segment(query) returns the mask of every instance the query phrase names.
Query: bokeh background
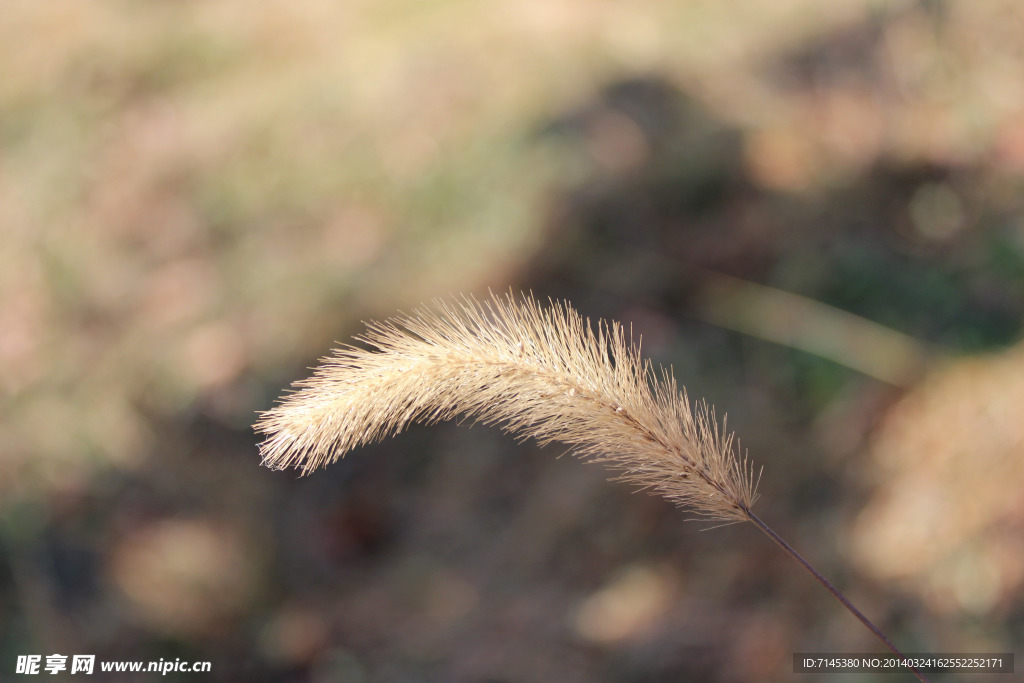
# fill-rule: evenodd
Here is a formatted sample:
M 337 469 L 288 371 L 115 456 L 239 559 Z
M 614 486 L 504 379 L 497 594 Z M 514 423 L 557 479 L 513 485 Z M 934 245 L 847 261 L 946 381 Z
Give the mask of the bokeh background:
M 294 379 L 368 320 L 454 293 L 518 290 L 569 300 L 586 315 L 630 323 L 651 359 L 671 366 L 692 395 L 716 404 L 764 472 L 758 511 L 908 651 L 1011 651 L 1024 641 L 1024 124 L 1024 7 L 1015 0 L 675 1 L 245 0 L 4 0 L 0 13 L 0 678 L 12 678 L 17 653 L 96 653 L 101 659 L 211 659 L 214 673 L 179 680 L 307 682 L 790 681 L 793 651 L 879 652 L 871 634 L 749 524 L 705 531 L 682 510 L 608 480 L 607 472 L 483 427 L 419 427 L 306 478 L 261 468 L 251 423 Z

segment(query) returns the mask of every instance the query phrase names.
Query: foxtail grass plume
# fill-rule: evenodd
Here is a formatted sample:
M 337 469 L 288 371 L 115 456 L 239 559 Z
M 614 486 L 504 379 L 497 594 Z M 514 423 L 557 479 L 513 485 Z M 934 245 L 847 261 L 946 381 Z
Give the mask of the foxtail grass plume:
M 624 479 L 691 508 L 700 518 L 726 523 L 750 521 L 809 572 L 893 653 L 903 655 L 843 594 L 751 511 L 758 484 L 747 458 L 735 453 L 733 436 L 717 426 L 713 411 L 701 402 L 694 408 L 669 371 L 656 372 L 618 322 L 590 324 L 567 304 L 553 302 L 545 308 L 531 297 L 507 295 L 479 302 L 471 298 L 435 302 L 435 306 L 369 326 L 366 334 L 356 338 L 370 348 L 345 346 L 323 361 L 312 377 L 296 383 L 296 391 L 261 416 L 255 428 L 267 436 L 259 446 L 265 464 L 276 469 L 295 467 L 306 473 L 333 462 L 352 449 L 397 434 L 412 422 L 431 423 L 452 418 L 467 418 L 499 426 L 522 439 L 563 443 L 579 457 L 608 464 Z M 926 680 L 919 670 L 909 667 L 920 680 Z
M 343 347 L 330 357 L 280 405 L 264 413 L 256 428 L 269 436 L 260 446 L 265 463 L 273 468 L 297 467 L 306 472 L 334 461 L 353 448 L 394 435 L 413 422 L 434 422 L 460 416 L 498 425 L 519 437 L 566 444 L 577 456 L 609 464 L 625 479 L 691 508 L 702 518 L 726 522 L 743 521 L 757 494 L 749 463 L 734 454 L 732 435 L 719 430 L 711 410 L 701 403 L 695 410 L 668 371 L 656 372 L 618 323 L 598 323 L 596 328 L 566 304 L 554 303 L 545 309 L 529 296 L 518 301 L 510 294 L 480 303 L 470 298 L 436 303 L 433 308 L 368 326 L 370 331 L 359 339 L 372 348 Z

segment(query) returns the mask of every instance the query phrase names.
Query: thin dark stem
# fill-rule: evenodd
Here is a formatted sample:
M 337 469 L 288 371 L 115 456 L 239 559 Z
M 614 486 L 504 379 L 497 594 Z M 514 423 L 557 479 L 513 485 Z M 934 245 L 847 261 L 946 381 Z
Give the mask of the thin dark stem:
M 793 548 L 745 506 L 741 508 L 746 516 L 763 532 L 780 547 L 799 563 L 849 611 L 867 627 L 888 649 L 901 658 L 905 658 L 903 654 L 878 627 L 874 624 L 859 610 L 830 582 L 824 577 L 806 560 Z M 928 683 L 928 679 L 916 667 L 907 666 L 922 683 Z

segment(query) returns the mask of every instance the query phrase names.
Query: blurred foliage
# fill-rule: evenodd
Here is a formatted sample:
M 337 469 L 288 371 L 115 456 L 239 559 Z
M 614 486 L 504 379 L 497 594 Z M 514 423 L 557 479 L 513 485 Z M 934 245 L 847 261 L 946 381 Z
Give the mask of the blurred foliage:
M 1006 650 L 1024 637 L 1020 549 L 1006 541 L 1021 524 L 1020 505 L 979 505 L 963 525 L 867 551 L 872 529 L 900 526 L 885 462 L 901 452 L 900 482 L 934 466 L 923 447 L 891 423 L 924 424 L 937 441 L 963 445 L 913 499 L 954 509 L 972 504 L 954 491 L 974 430 L 1008 390 L 1000 378 L 1022 371 L 1009 351 L 971 383 L 939 360 L 1019 344 L 1024 306 L 1024 12 L 1013 0 L 674 2 L 310 0 L 303 2 L 6 0 L 0 12 L 0 532 L 0 660 L 31 651 L 97 652 L 106 657 L 214 659 L 214 680 L 345 681 L 408 680 L 787 680 L 792 650 L 871 650 L 859 626 L 743 528 L 694 535 L 677 510 L 605 483 L 602 471 L 534 454 L 486 430 L 420 429 L 304 481 L 258 468 L 250 421 L 336 339 L 347 340 L 360 321 L 448 293 L 514 287 L 571 299 L 584 313 L 632 322 L 650 356 L 673 367 L 692 393 L 725 407 L 765 474 L 763 504 L 784 534 L 809 552 L 910 650 Z M 907 397 L 850 369 L 824 329 L 836 308 L 917 340 L 906 376 Z M 1020 440 L 992 445 L 987 501 L 1019 490 Z M 754 305 L 704 314 L 722 276 L 764 287 L 735 290 Z M 894 560 L 907 543 L 963 544 L 974 546 L 908 567 Z M 774 290 L 803 296 L 801 324 L 757 301 Z M 837 557 L 836 529 L 850 528 L 860 557 Z M 790 347 L 769 343 L 782 329 L 794 334 Z

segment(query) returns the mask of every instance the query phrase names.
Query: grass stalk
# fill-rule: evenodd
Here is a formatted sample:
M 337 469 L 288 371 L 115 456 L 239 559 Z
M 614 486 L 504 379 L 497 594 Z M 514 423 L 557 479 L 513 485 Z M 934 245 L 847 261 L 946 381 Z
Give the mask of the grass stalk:
M 748 508 L 742 510 L 750 521 L 805 569 L 851 613 L 866 627 L 892 652 L 902 659 L 906 656 L 897 648 L 881 629 L 871 621 L 835 586 L 819 572 L 790 545 Z M 927 679 L 920 670 L 913 666 L 908 665 L 908 669 L 922 682 L 927 683 Z
M 370 348 L 347 346 L 336 351 L 277 406 L 263 413 L 255 428 L 267 435 L 260 447 L 265 465 L 276 468 L 295 467 L 306 473 L 337 460 L 352 449 L 394 435 L 413 422 L 431 423 L 452 418 L 467 418 L 498 425 L 519 437 L 565 444 L 578 457 L 607 464 L 623 480 L 640 486 L 694 511 L 700 519 L 725 523 L 750 521 L 808 571 L 894 654 L 903 656 L 893 643 L 831 583 L 751 511 L 758 482 L 748 458 L 735 452 L 733 435 L 719 426 L 713 410 L 703 403 L 693 405 L 668 370 L 655 371 L 618 322 L 592 324 L 564 302 L 540 306 L 532 297 L 508 295 L 481 302 L 465 297 L 380 323 L 371 323 L 361 341 Z M 910 668 L 920 681 L 926 680 L 919 670 Z

